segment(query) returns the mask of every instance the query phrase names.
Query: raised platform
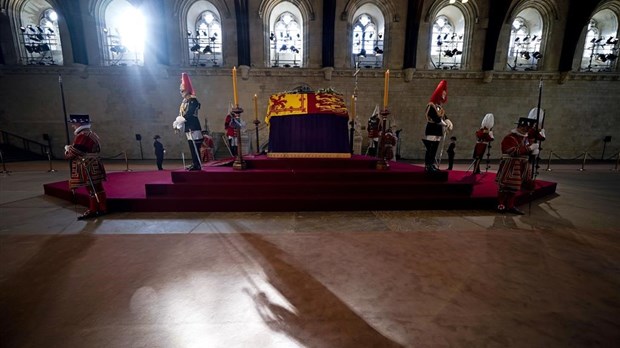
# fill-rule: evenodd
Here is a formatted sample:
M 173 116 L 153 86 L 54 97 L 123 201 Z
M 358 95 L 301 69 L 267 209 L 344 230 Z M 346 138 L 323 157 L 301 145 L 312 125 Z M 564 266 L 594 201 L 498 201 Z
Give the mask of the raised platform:
M 109 173 L 105 186 L 111 211 L 176 212 L 229 211 L 311 211 L 367 210 L 458 209 L 493 208 L 496 204 L 497 189 L 494 172 L 474 176 L 462 171 L 442 171 L 431 175 L 424 172 L 423 167 L 404 163 L 390 162 L 389 170 L 376 170 L 377 158 L 353 155 L 350 159 L 324 158 L 269 158 L 265 156 L 245 156 L 247 170 L 235 170 L 230 166 L 204 166 L 202 171 L 162 171 Z M 45 194 L 72 201 L 76 199 L 79 204 L 86 205 L 88 200 L 86 189 L 77 190 L 75 199 L 68 188 L 67 180 L 43 185 Z M 554 193 L 556 189 L 556 183 L 537 180 L 535 191 L 531 194 L 519 194 L 518 199 L 519 204 Z

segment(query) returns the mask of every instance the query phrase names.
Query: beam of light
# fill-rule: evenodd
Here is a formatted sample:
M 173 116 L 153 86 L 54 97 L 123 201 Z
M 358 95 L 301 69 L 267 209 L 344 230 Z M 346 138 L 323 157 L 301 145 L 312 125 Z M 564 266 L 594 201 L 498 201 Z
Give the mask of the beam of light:
M 52 10 L 53 11 L 50 11 L 48 15 L 49 15 L 49 19 L 53 22 L 56 22 L 58 20 L 58 16 L 56 12 Z
M 118 30 L 123 44 L 131 50 L 137 53 L 141 53 L 143 52 L 145 37 L 145 20 L 143 15 L 140 10 L 132 7 L 129 10 L 125 11 L 119 19 L 119 25 Z

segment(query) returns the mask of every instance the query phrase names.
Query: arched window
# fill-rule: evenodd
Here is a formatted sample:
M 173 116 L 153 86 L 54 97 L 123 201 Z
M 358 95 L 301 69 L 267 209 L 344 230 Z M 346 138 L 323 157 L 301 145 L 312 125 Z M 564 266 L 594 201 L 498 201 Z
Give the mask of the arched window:
M 461 69 L 462 65 L 464 26 L 465 19 L 463 14 L 460 9 L 453 5 L 448 5 L 440 10 L 432 24 L 430 59 L 432 64 L 435 69 Z
M 211 2 L 196 2 L 189 8 L 187 19 L 187 37 L 189 57 L 189 62 L 191 66 L 216 67 L 223 65 L 223 41 L 221 16 L 216 7 Z
M 300 11 L 291 3 L 287 2 L 283 2 L 275 6 L 271 14 L 270 21 L 270 32 L 269 41 L 270 63 L 272 67 L 303 67 L 303 46 L 304 42 L 303 23 Z
M 529 71 L 538 70 L 540 61 L 543 56 L 541 52 L 541 47 L 543 28 L 543 22 L 542 17 L 536 9 L 528 8 L 519 13 L 513 21 L 512 24 L 507 60 L 507 70 Z
M 47 1 L 36 0 L 32 0 L 25 3 L 20 13 L 21 21 L 19 36 L 21 62 L 25 65 L 63 65 L 62 47 L 60 39 L 58 23 L 58 14 Z
M 610 10 L 606 9 L 596 13 L 591 19 L 588 26 L 581 63 L 581 70 L 591 72 L 608 72 L 615 71 L 619 54 L 618 49 L 618 17 Z
M 362 68 L 381 68 L 383 64 L 384 42 L 383 38 L 384 34 L 384 22 L 383 17 L 379 9 L 375 5 L 367 4 L 356 11 L 355 21 L 352 26 L 352 40 L 351 55 L 353 65 Z
M 104 44 L 103 61 L 104 65 L 113 66 L 144 65 L 144 45 L 146 28 L 145 23 L 145 19 L 140 9 L 135 7 L 125 0 L 112 0 L 105 9 L 104 21 L 103 26 Z

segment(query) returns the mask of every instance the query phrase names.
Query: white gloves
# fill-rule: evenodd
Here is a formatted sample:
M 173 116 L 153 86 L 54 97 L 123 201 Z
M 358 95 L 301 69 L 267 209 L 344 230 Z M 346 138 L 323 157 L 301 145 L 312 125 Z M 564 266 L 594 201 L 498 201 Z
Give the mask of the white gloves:
M 182 129 L 185 122 L 186 122 L 185 118 L 181 116 L 177 116 L 174 122 L 173 123 L 173 128 L 178 130 Z
M 64 148 L 65 152 L 68 152 L 70 148 L 70 145 L 65 145 Z
M 489 133 L 488 133 L 490 137 L 490 138 L 494 139 L 493 131 L 489 131 Z
M 453 128 L 453 123 L 448 119 L 444 120 L 446 121 L 442 121 L 446 127 L 448 131 L 451 131 Z
M 529 150 L 533 152 L 538 151 L 536 154 L 540 151 L 539 150 L 540 145 L 537 143 L 533 143 L 535 144 L 532 144 L 528 146 Z

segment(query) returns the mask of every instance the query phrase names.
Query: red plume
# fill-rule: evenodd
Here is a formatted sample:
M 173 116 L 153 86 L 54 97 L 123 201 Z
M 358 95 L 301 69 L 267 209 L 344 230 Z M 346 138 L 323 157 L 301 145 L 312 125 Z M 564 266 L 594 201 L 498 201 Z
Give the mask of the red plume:
M 445 80 L 441 80 L 431 97 L 429 101 L 435 104 L 441 104 L 446 103 L 448 99 L 447 94 L 447 81 Z M 442 97 L 442 92 L 445 90 L 446 94 L 445 98 Z
M 185 91 L 191 95 L 195 95 L 195 90 L 194 90 L 189 76 L 187 73 L 183 72 L 181 78 L 181 82 L 180 89 L 184 91 Z

